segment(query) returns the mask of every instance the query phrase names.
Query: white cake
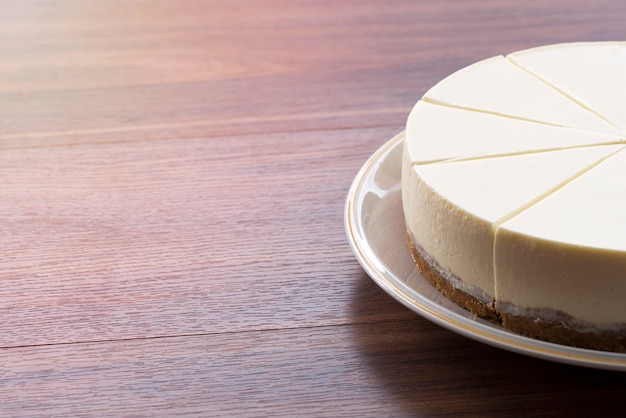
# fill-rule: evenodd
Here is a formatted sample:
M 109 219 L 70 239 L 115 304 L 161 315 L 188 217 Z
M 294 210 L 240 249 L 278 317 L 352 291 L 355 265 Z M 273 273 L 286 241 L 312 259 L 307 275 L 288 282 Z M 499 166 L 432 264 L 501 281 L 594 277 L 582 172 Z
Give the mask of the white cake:
M 402 173 L 402 195 L 410 246 L 421 272 L 451 299 L 480 316 L 489 318 L 515 331 L 549 341 L 588 348 L 615 351 L 626 351 L 626 42 L 557 44 L 484 60 L 456 72 L 430 89 L 411 111 L 407 124 Z

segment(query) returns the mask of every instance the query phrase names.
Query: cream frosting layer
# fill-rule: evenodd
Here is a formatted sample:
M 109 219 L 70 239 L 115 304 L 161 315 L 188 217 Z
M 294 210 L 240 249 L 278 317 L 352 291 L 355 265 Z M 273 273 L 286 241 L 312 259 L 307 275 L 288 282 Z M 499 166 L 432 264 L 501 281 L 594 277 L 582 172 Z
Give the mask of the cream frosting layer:
M 584 323 L 610 328 L 626 323 L 626 194 L 626 154 L 622 119 L 605 109 L 621 99 L 594 92 L 593 83 L 600 83 L 599 93 L 615 82 L 618 97 L 626 84 L 626 67 L 619 66 L 626 49 L 625 43 L 567 44 L 535 49 L 486 60 L 455 73 L 432 88 L 414 108 L 408 118 L 403 162 L 402 189 L 407 228 L 417 243 L 448 273 L 461 279 L 467 292 L 487 303 L 494 300 L 500 309 L 560 311 Z M 592 72 L 581 71 L 560 83 L 560 71 L 575 63 L 580 65 L 590 60 L 615 64 L 618 69 L 602 72 L 602 80 L 596 82 Z

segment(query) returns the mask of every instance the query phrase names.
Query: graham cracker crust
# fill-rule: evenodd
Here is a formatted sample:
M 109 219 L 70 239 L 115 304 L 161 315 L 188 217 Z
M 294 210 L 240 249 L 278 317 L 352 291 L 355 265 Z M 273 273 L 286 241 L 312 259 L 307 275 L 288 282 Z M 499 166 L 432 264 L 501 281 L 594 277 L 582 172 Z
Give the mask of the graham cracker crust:
M 479 317 L 495 322 L 500 323 L 499 318 L 493 303 L 488 304 L 467 293 L 462 290 L 455 287 L 444 277 L 439 272 L 437 266 L 433 266 L 432 263 L 427 261 L 424 256 L 424 251 L 418 248 L 413 239 L 409 236 L 408 241 L 412 256 L 421 274 L 435 287 L 443 293 L 448 299 Z
M 475 297 L 453 286 L 440 272 L 443 268 L 426 260 L 425 253 L 414 241 L 410 233 L 408 233 L 408 243 L 412 256 L 421 274 L 445 296 L 453 302 L 477 316 L 498 324 L 511 331 L 529 337 L 558 344 L 587 349 L 614 352 L 626 352 L 626 333 L 620 332 L 595 330 L 583 331 L 577 330 L 567 324 L 576 322 L 574 318 L 562 312 L 553 312 L 553 316 L 562 320 L 548 320 L 542 319 L 538 316 L 525 316 L 515 315 L 499 311 L 494 303 L 488 304 L 479 300 Z
M 504 313 L 500 313 L 503 327 L 514 332 L 533 338 L 554 343 L 581 348 L 603 351 L 616 352 L 626 352 L 626 337 L 618 332 L 604 331 L 593 331 L 585 332 L 570 328 L 561 322 L 551 321 L 530 317 L 513 315 Z

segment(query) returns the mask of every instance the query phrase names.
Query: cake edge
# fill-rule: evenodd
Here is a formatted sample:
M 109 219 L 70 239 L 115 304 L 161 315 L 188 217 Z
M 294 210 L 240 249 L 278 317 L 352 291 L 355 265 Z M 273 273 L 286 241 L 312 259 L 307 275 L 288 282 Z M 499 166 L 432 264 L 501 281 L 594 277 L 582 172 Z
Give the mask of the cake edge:
M 443 270 L 417 243 L 409 232 L 408 237 L 408 243 L 411 253 L 413 259 L 423 277 L 442 293 L 446 298 L 475 315 L 493 322 L 500 323 L 500 319 L 493 302 L 489 303 L 484 302 L 474 296 L 455 286 L 439 272 Z
M 575 322 L 575 318 L 562 312 L 555 312 L 551 313 L 564 319 L 560 321 L 540 319 L 538 310 L 528 310 L 529 316 L 519 315 L 498 310 L 495 301 L 491 304 L 486 303 L 456 287 L 441 273 L 442 269 L 416 242 L 412 234 L 408 231 L 407 239 L 412 257 L 422 276 L 443 294 L 446 298 L 475 315 L 499 325 L 510 331 L 535 339 L 572 347 L 612 352 L 626 352 L 626 333 L 592 329 L 585 331 L 574 329 L 567 323 Z

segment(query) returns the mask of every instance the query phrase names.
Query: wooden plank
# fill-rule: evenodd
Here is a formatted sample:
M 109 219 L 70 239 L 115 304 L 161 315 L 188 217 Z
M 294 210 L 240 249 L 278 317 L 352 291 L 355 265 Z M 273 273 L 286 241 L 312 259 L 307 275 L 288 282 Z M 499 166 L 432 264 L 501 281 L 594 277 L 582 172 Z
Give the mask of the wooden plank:
M 0 181 L 3 185 L 0 213 L 4 234 L 0 234 L 2 285 L 0 297 L 4 320 L 0 322 L 0 346 L 8 346 L 287 327 L 369 321 L 375 311 L 355 313 L 348 302 L 355 297 L 369 297 L 373 289 L 348 247 L 343 226 L 343 207 L 348 188 L 359 167 L 374 150 L 402 128 L 388 128 L 203 139 L 113 143 L 10 150 L 0 155 Z M 386 298 L 377 306 L 379 319 L 406 317 L 407 312 Z
M 387 296 L 364 273 L 350 252 L 343 230 L 343 204 L 350 182 L 365 159 L 403 126 L 408 111 L 424 91 L 450 72 L 482 58 L 538 45 L 565 41 L 621 39 L 625 13 L 622 4 L 611 0 L 534 2 L 499 0 L 440 2 L 389 0 L 306 1 L 114 0 L 103 2 L 33 0 L 3 3 L 0 8 L 0 175 L 0 279 L 0 362 L 0 415 L 294 416 L 456 416 L 619 415 L 626 384 L 622 375 L 543 362 L 483 346 L 420 319 Z
M 620 413 L 626 384 L 621 374 L 591 370 L 544 362 L 491 348 L 446 331 L 422 319 L 349 326 L 321 327 L 144 340 L 135 340 L 8 349 L 0 350 L 3 371 L 0 383 L 2 402 L 0 410 L 4 416 L 73 416 L 88 415 L 121 416 L 313 416 L 419 416 L 462 415 L 492 417 L 538 415 L 544 416 L 583 415 Z
M 394 1 L 383 7 L 376 1 L 319 3 L 272 0 L 261 3 L 245 1 L 222 2 L 193 0 L 152 2 L 148 1 L 125 2 L 113 1 L 90 5 L 74 0 L 64 0 L 49 6 L 46 2 L 14 3 L 2 9 L 4 23 L 0 30 L 2 64 L 0 68 L 0 147 L 27 146 L 130 139 L 197 137 L 284 131 L 367 127 L 403 123 L 410 108 L 426 89 L 449 73 L 479 59 L 535 45 L 570 40 L 574 30 L 578 39 L 593 40 L 619 36 L 620 18 L 619 5 L 609 1 L 576 4 L 553 2 L 528 5 L 514 1 L 463 1 L 453 4 Z

